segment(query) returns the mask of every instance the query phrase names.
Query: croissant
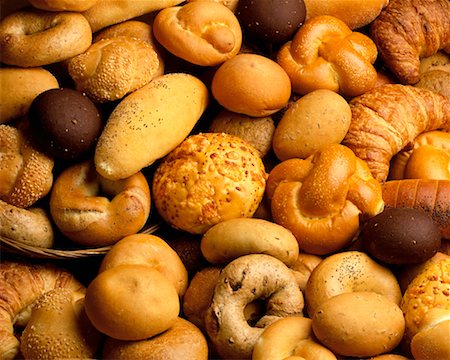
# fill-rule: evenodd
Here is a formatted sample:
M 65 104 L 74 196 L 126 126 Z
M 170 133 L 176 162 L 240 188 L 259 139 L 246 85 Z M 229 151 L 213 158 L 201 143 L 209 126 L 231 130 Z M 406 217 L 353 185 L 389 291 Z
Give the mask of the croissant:
M 420 134 L 424 132 L 439 129 L 450 130 L 450 101 L 443 96 L 432 91 L 408 85 L 394 84 L 388 84 L 377 87 L 366 93 L 351 100 L 350 105 L 352 113 L 352 118 L 349 129 L 342 143 L 352 149 L 357 156 L 366 161 L 374 177 L 381 182 L 385 181 L 388 175 L 391 158 L 413 141 Z
M 84 291 L 84 286 L 68 271 L 49 264 L 28 264 L 23 262 L 9 261 L 1 261 L 0 267 L 0 358 L 4 360 L 14 359 L 19 350 L 19 342 L 14 335 L 14 325 L 18 325 L 25 326 L 30 316 L 31 306 L 41 295 L 55 288 L 66 288 L 80 291 Z
M 398 78 L 402 84 L 416 84 L 420 78 L 419 70 L 420 64 L 420 59 L 434 54 L 443 49 L 448 52 L 450 51 L 450 2 L 446 0 L 391 0 L 388 5 L 372 23 L 370 27 L 370 34 L 378 49 L 379 55 L 385 64 Z

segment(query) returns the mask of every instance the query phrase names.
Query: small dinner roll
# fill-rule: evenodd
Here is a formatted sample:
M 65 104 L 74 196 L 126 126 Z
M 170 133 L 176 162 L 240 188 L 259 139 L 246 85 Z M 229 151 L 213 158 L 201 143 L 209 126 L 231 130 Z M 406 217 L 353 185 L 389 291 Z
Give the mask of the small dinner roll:
M 85 11 L 95 5 L 98 0 L 29 0 L 29 1 L 33 7 L 43 10 L 52 11 L 69 11 L 80 12 Z
M 101 333 L 93 326 L 87 317 L 84 308 L 84 292 L 73 291 L 66 288 L 57 288 L 42 295 L 33 305 L 30 319 L 21 336 L 21 351 L 26 359 L 70 359 L 81 358 L 88 359 L 95 358 L 102 345 L 103 337 Z
M 206 338 L 197 327 L 185 319 L 178 317 L 174 324 L 170 328 L 164 332 L 151 338 L 139 341 L 122 341 L 111 338 L 107 338 L 104 345 L 102 354 L 104 359 L 127 360 L 177 360 L 181 359 L 198 360 L 208 360 L 208 348 Z
M 115 339 L 131 341 L 143 340 L 161 333 L 173 326 L 177 319 L 180 308 L 179 298 L 175 288 L 166 277 L 157 270 L 145 265 L 127 264 L 112 268 L 101 273 L 94 278 L 86 290 L 85 305 L 86 314 L 94 326 L 101 332 Z
M 184 295 L 188 285 L 188 275 L 185 267 L 177 253 L 162 239 L 156 235 L 146 234 L 135 234 L 127 236 L 118 241 L 108 252 L 103 259 L 98 272 L 102 272 L 117 266 L 125 264 L 141 264 L 149 266 L 156 269 L 169 279 L 176 289 L 180 297 Z
M 317 307 L 312 319 L 312 328 L 315 335 L 320 342 L 336 354 L 346 357 L 360 357 L 364 358 L 392 351 L 399 345 L 405 330 L 405 320 L 399 306 L 385 296 L 371 291 L 358 291 L 338 294 L 332 297 Z
M 26 115 L 33 100 L 40 94 L 50 89 L 59 88 L 58 81 L 53 74 L 41 67 L 31 68 L 5 67 L 0 68 L 0 97 L 2 100 L 0 103 L 0 124 L 8 122 L 12 120 Z
M 370 258 L 366 253 L 358 251 L 345 251 L 328 256 L 316 266 L 309 279 L 305 290 L 306 308 L 310 317 L 312 317 L 320 306 L 329 299 L 339 294 L 357 291 L 371 291 L 385 296 L 391 301 L 396 304 L 400 304 L 402 296 L 398 282 L 391 270 L 386 267 L 379 264 Z
M 125 179 L 113 181 L 103 178 L 97 173 L 91 159 L 69 166 L 56 179 L 50 194 L 50 212 L 55 223 L 61 232 L 75 243 L 85 246 L 104 246 L 114 244 L 125 236 L 137 233 L 145 224 L 149 216 L 151 204 L 149 185 L 144 175 L 139 172 Z M 109 198 L 102 194 L 106 194 Z
M 0 45 L 2 49 L 0 53 L 0 58 L 3 63 L 23 67 L 38 67 L 66 60 L 85 51 L 92 44 L 92 32 L 88 22 L 84 16 L 75 12 L 54 12 L 26 9 L 12 13 L 0 22 Z
M 211 88 L 213 96 L 222 106 L 231 111 L 255 117 L 264 117 L 273 114 L 281 109 L 288 103 L 291 93 L 291 83 L 286 71 L 274 61 L 265 56 L 248 53 L 240 53 L 222 64 L 213 76 Z
M 156 15 L 153 24 L 153 32 L 159 43 L 175 56 L 197 65 L 206 66 L 216 66 L 235 56 L 240 50 L 242 43 L 242 31 L 238 19 L 231 10 L 224 5 L 213 1 L 194 1 L 181 6 L 170 7 L 162 10 Z
M 255 254 L 261 253 L 274 256 L 289 266 L 293 265 L 298 256 L 299 250 L 298 242 L 292 233 L 287 229 L 275 223 L 263 219 L 249 218 L 236 218 L 234 219 L 224 220 L 213 226 L 203 235 L 201 242 L 201 250 L 204 257 L 212 264 L 226 264 L 242 255 Z
M 276 360 L 284 360 L 291 356 L 307 360 L 336 360 L 336 356 L 328 349 L 317 341 L 314 336 L 311 326 L 312 322 L 310 318 L 300 317 L 285 317 L 267 326 L 259 338 L 254 347 L 252 354 L 252 360 L 263 360 L 267 359 Z

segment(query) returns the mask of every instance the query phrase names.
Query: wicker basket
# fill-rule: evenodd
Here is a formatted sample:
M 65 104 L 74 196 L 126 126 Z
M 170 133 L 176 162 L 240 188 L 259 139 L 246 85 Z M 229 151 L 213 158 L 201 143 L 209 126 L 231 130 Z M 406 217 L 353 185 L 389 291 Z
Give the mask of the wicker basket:
M 103 247 L 78 249 L 78 248 L 69 249 L 41 248 L 28 245 L 11 239 L 0 235 L 0 246 L 1 252 L 5 251 L 9 253 L 22 256 L 27 258 L 64 260 L 65 259 L 79 259 L 104 255 L 111 249 L 112 245 Z M 157 223 L 144 228 L 144 229 L 138 233 L 151 234 L 155 232 L 159 229 L 160 225 Z

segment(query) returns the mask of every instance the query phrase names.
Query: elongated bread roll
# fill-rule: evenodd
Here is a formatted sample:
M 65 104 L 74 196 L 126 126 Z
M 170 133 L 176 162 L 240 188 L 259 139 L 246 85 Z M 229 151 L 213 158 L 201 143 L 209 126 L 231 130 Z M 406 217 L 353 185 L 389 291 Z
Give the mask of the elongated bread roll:
M 201 81 L 192 75 L 180 73 L 174 73 L 157 77 L 148 84 L 127 97 L 118 105 L 110 116 L 97 144 L 94 159 L 97 171 L 104 177 L 113 180 L 122 179 L 132 175 L 166 155 L 186 138 L 204 111 L 208 103 L 208 89 Z

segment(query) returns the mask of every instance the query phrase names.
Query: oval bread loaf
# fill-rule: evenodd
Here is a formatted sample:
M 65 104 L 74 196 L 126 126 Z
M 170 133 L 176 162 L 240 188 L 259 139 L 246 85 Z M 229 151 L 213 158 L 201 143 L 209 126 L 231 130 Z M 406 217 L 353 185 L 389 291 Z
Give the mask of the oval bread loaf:
M 192 75 L 181 73 L 174 73 L 157 77 L 145 86 L 131 94 L 119 103 L 110 116 L 97 144 L 94 159 L 97 171 L 104 177 L 113 180 L 122 179 L 130 176 L 168 154 L 172 150 L 186 138 L 197 122 L 208 104 L 208 89 L 201 81 Z

